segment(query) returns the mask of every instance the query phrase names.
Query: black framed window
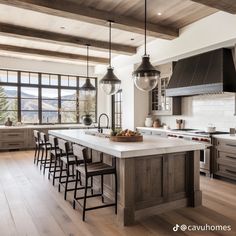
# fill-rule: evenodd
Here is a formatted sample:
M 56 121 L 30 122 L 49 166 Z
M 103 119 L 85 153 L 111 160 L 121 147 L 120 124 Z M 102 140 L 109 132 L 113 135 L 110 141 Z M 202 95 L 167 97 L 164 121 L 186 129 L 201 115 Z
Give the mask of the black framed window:
M 113 127 L 117 129 L 121 129 L 122 127 L 122 90 L 119 90 L 116 94 L 112 96 L 112 117 Z
M 42 123 L 59 123 L 59 108 L 58 104 L 59 104 L 58 88 L 42 88 L 41 92 L 42 110 Z
M 82 121 L 82 117 L 86 112 L 86 107 L 83 103 L 90 103 L 89 111 L 95 123 L 97 120 L 97 92 L 95 92 L 93 96 L 85 97 L 79 88 L 84 84 L 85 78 L 80 76 L 62 75 L 23 71 L 17 71 L 0 69 L 0 124 L 4 124 L 7 118 L 10 117 L 15 122 L 32 123 L 79 123 Z M 90 77 L 91 83 L 97 88 L 97 77 Z
M 17 98 L 18 88 L 15 86 L 0 86 L 0 123 L 3 124 L 6 122 L 7 118 L 7 117 L 11 117 L 11 120 L 15 122 L 17 122 L 18 118 L 18 105 Z
M 21 105 L 21 122 L 26 123 L 39 123 L 39 105 L 38 88 L 34 87 L 23 87 L 23 86 L 19 89 L 21 89 L 20 97 L 22 98 L 20 99 Z
M 76 123 L 77 121 L 77 90 L 73 89 L 74 90 L 68 89 L 62 89 L 61 92 L 61 119 L 62 123 Z

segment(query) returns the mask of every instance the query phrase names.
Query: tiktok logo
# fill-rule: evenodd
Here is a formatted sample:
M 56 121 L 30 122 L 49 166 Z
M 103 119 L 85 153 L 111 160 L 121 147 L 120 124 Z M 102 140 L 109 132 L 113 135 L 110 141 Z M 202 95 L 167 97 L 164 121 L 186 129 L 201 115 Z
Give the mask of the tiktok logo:
M 173 231 L 175 232 L 178 231 L 178 230 L 180 226 L 177 224 L 173 227 Z
M 180 225 L 176 224 L 173 228 L 174 233 L 175 232 L 179 230 L 180 229 L 182 231 L 186 231 L 188 229 L 187 225 L 184 224 Z

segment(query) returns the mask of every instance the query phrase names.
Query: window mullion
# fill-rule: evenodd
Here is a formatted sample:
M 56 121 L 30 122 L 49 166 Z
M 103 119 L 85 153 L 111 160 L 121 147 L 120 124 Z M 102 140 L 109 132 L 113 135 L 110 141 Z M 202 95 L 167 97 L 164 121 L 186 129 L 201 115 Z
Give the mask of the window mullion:
M 38 94 L 38 114 L 39 124 L 42 124 L 42 75 L 41 73 L 37 74 L 39 75 L 39 79 Z

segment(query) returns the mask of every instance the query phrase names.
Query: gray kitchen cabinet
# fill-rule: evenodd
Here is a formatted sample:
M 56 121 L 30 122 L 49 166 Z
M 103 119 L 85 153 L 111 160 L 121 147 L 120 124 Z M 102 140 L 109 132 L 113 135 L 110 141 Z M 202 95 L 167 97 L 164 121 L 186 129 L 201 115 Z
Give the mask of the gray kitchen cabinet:
M 19 149 L 24 149 L 27 145 L 27 130 L 25 129 L 9 129 L 5 128 L 7 129 L 2 129 L 0 132 L 0 150 L 4 150 Z
M 214 168 L 213 173 L 215 177 L 219 176 L 220 177 L 224 177 L 232 180 L 236 180 L 236 140 L 232 140 L 226 139 L 216 138 L 214 141 L 215 146 L 214 159 Z
M 167 64 L 163 64 L 156 67 L 160 72 L 161 73 L 160 78 L 157 85 L 150 93 L 150 110 L 152 115 L 181 115 L 181 97 L 167 97 L 166 94 L 166 89 L 170 80 L 173 70 L 173 63 L 165 63 Z

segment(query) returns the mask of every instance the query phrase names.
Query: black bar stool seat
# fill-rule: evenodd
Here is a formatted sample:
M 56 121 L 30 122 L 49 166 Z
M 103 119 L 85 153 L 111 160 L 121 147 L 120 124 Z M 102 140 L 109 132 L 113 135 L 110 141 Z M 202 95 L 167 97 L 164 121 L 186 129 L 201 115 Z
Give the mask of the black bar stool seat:
M 76 157 L 79 160 L 84 160 L 83 164 L 79 165 L 76 166 L 76 182 L 74 194 L 73 208 L 75 209 L 75 206 L 76 202 L 80 204 L 79 200 L 83 199 L 83 214 L 82 218 L 84 222 L 85 218 L 85 212 L 88 211 L 97 209 L 102 208 L 114 206 L 115 208 L 115 212 L 117 215 L 117 180 L 116 165 L 116 161 L 114 158 L 112 162 L 112 166 L 109 165 L 102 162 L 88 162 L 88 155 L 87 148 L 81 146 L 77 144 L 73 144 L 73 152 Z M 109 203 L 92 207 L 87 207 L 87 198 L 89 198 L 101 196 L 102 198 L 102 203 L 104 203 L 103 182 L 103 176 L 105 175 L 114 175 L 115 177 L 115 200 L 113 203 Z M 101 176 L 101 192 L 99 193 L 94 194 L 92 190 L 91 195 L 88 195 L 87 191 L 90 187 L 88 184 L 88 179 L 91 178 L 91 181 L 94 176 Z M 80 180 L 81 183 L 81 175 L 83 175 L 85 179 L 85 184 L 83 187 L 77 188 L 77 185 Z M 84 196 L 80 197 L 77 196 L 77 191 L 79 190 L 84 190 Z
M 104 175 L 109 174 L 114 174 L 115 169 L 114 167 L 104 163 L 99 162 L 97 163 L 91 163 L 87 165 L 87 175 L 90 176 Z M 85 170 L 84 165 L 78 165 L 80 166 L 76 166 L 76 170 L 78 170 L 81 174 L 85 174 Z

